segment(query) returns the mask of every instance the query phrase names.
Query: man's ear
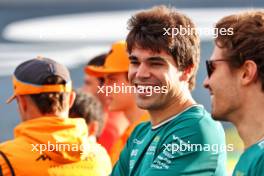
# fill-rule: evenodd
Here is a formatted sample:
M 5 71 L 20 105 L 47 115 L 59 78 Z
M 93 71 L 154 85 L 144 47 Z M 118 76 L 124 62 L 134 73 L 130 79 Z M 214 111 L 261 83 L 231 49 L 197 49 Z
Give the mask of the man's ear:
M 76 94 L 73 90 L 70 94 L 69 101 L 69 107 L 71 108 L 73 106 L 76 96 Z
M 16 98 L 18 105 L 19 108 L 21 112 L 26 112 L 28 108 L 27 105 L 28 107 L 26 99 L 27 98 L 23 95 L 17 95 Z
M 257 81 L 257 66 L 255 62 L 251 60 L 246 60 L 243 65 L 242 67 L 241 78 L 241 84 L 245 86 Z
M 193 64 L 188 67 L 183 71 L 182 70 L 182 75 L 180 77 L 180 81 L 189 81 L 190 78 L 193 72 L 194 66 L 194 64 Z
M 99 122 L 95 121 L 91 121 L 88 126 L 89 132 L 89 134 L 87 135 L 92 136 L 96 136 L 99 129 Z

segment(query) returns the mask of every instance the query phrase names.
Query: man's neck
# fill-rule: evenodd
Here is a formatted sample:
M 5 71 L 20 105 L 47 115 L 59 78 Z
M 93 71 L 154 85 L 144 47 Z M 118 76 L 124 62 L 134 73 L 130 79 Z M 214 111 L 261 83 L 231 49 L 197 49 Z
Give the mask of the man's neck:
M 59 113 L 49 113 L 43 114 L 39 113 L 35 114 L 31 114 L 31 115 L 24 119 L 22 120 L 25 121 L 35 119 L 43 117 L 54 117 L 61 118 L 63 119 L 68 118 L 68 113 L 66 112 L 63 112 Z
M 197 103 L 190 97 L 192 96 L 187 96 L 187 97 L 179 99 L 180 100 L 175 99 L 168 103 L 163 109 L 153 110 L 149 110 L 149 112 L 151 116 L 151 120 L 152 126 L 155 126 L 159 124 L 173 116 L 177 114 L 178 114 L 186 109 L 191 106 Z
M 124 112 L 124 113 L 130 124 L 134 123 L 136 121 L 142 116 L 146 113 L 148 112 L 144 110 L 139 108 L 135 105 L 136 106 L 133 106 L 129 108 L 125 111 Z
M 231 116 L 232 122 L 236 127 L 240 136 L 244 143 L 245 147 L 246 148 L 247 148 L 264 138 L 264 112 L 263 105 L 264 101 L 256 97 L 255 98 L 251 98 L 251 100 L 243 101 L 248 103 L 243 103 L 243 104 L 240 111 L 232 115 L 233 119 Z
M 242 117 L 240 121 L 234 122 L 233 122 L 237 129 L 240 136 L 244 143 L 245 148 L 247 148 L 264 138 L 264 129 L 263 114 L 264 112 L 263 112 L 253 115 L 253 112 L 252 115 L 245 116 L 249 118 L 244 118 Z

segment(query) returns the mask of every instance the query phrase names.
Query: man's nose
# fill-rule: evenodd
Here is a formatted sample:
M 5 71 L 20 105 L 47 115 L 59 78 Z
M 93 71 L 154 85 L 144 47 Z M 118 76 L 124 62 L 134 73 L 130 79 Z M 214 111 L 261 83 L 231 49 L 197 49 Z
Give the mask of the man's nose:
M 150 77 L 150 72 L 148 67 L 145 63 L 141 63 L 138 68 L 137 70 L 136 77 L 139 78 L 146 78 Z
M 203 84 L 204 88 L 207 88 L 208 90 L 209 86 L 209 77 L 208 76 L 204 79 Z

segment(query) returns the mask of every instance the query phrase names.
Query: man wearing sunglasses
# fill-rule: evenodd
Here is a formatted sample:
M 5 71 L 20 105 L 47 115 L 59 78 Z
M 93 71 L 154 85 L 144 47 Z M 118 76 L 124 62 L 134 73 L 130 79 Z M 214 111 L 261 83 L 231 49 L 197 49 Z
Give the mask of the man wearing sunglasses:
M 222 35 L 220 32 L 215 40 L 215 47 L 210 60 L 206 62 L 208 75 L 204 82 L 204 87 L 210 90 L 212 105 L 212 115 L 216 120 L 231 121 L 236 127 L 238 132 L 244 143 L 245 151 L 241 156 L 233 172 L 233 176 L 263 176 L 264 160 L 264 85 L 264 11 L 252 11 L 231 15 L 223 18 L 216 24 L 216 28 L 221 29 L 226 29 L 233 28 L 233 35 Z
M 213 120 L 208 112 L 192 98 L 191 91 L 194 87 L 195 83 L 195 78 L 199 62 L 199 37 L 195 33 L 192 35 L 170 35 L 171 29 L 175 29 L 192 27 L 195 31 L 194 23 L 186 16 L 176 11 L 175 9 L 159 6 L 139 13 L 133 16 L 129 21 L 129 27 L 130 31 L 127 37 L 127 45 L 130 61 L 128 76 L 130 83 L 137 87 L 145 87 L 145 92 L 136 92 L 136 103 L 140 108 L 148 110 L 151 116 L 150 122 L 142 123 L 135 128 L 120 156 L 118 161 L 113 170 L 112 176 L 181 176 L 185 175 L 192 176 L 225 176 L 225 151 L 214 151 L 209 148 L 206 152 L 204 147 L 217 146 L 225 146 L 224 132 L 222 126 Z M 154 91 L 157 87 L 161 89 L 166 87 L 167 91 L 162 91 L 159 93 Z M 154 90 L 151 96 L 146 95 L 148 90 Z M 165 32 L 165 27 L 168 32 Z

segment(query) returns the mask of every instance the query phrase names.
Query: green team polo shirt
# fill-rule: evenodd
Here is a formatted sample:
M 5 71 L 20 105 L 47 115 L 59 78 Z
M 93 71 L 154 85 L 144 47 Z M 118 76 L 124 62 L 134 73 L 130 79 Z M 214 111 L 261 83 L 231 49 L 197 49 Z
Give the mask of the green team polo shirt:
M 248 148 L 241 156 L 234 170 L 233 175 L 234 176 L 264 176 L 264 139 L 262 140 Z
M 179 176 L 226 176 L 226 161 L 225 138 L 224 130 L 219 122 L 215 122 L 207 111 L 200 105 L 195 105 L 170 118 L 157 126 L 152 127 L 150 122 L 142 123 L 136 127 L 128 140 L 126 145 L 120 155 L 120 157 L 112 172 L 111 176 Z

